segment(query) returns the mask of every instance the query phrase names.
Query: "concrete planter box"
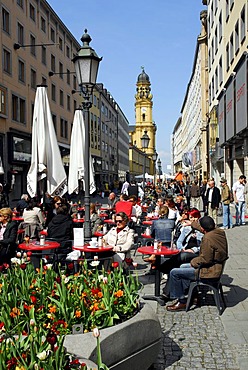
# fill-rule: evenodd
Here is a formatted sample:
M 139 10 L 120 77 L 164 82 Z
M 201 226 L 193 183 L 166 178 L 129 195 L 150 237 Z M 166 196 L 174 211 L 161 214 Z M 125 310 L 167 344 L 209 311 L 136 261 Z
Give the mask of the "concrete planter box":
M 142 308 L 136 315 L 127 321 L 109 328 L 100 330 L 102 361 L 112 370 L 146 370 L 154 363 L 157 358 L 160 349 L 161 335 L 162 335 L 160 323 L 154 311 L 148 303 L 142 303 Z M 91 333 L 67 335 L 64 344 L 68 352 L 80 358 L 86 358 L 97 363 L 96 350 L 96 340 Z

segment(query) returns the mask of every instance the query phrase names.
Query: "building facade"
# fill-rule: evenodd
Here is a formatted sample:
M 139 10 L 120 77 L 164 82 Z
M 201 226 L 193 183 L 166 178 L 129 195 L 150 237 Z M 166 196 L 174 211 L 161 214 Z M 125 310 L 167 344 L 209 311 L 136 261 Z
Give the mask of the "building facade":
M 235 1 L 233 0 L 221 1 L 210 0 L 202 2 L 208 6 L 208 35 L 209 73 L 209 125 L 212 131 L 210 137 L 210 155 L 211 175 L 217 179 L 222 175 L 226 177 L 230 185 L 242 174 L 248 175 L 248 160 L 247 156 L 248 152 L 247 139 L 248 134 L 247 115 L 247 32 L 247 1 L 243 0 Z
M 2 0 L 0 5 L 1 15 L 1 33 L 0 44 L 2 55 L 1 63 L 0 86 L 1 101 L 0 108 L 0 155 L 4 169 L 4 174 L 0 174 L 0 181 L 8 183 L 11 188 L 11 199 L 18 199 L 22 193 L 26 192 L 26 177 L 30 166 L 32 122 L 34 103 L 37 85 L 47 85 L 48 96 L 54 125 L 63 161 L 67 172 L 69 164 L 70 141 L 71 129 L 75 109 L 79 107 L 83 98 L 77 93 L 78 87 L 74 66 L 72 60 L 76 55 L 80 45 L 58 16 L 45 0 Z M 109 183 L 118 177 L 119 164 L 117 163 L 118 157 L 118 111 L 114 100 L 102 84 L 97 84 L 93 92 L 90 114 L 91 153 L 93 157 L 95 172 L 95 177 L 97 188 L 104 181 Z M 122 152 L 128 157 L 128 141 L 126 137 L 125 148 L 121 142 Z M 127 133 L 127 119 L 124 126 Z M 126 161 L 123 169 L 126 171 Z
M 207 37 L 207 11 L 202 11 L 200 17 L 202 25 L 200 34 L 197 39 L 197 43 L 193 67 L 191 77 L 187 89 L 181 111 L 181 116 L 174 127 L 172 143 L 174 173 L 182 170 L 187 173 L 192 179 L 197 177 L 199 179 L 207 178 L 209 170 L 208 167 L 208 153 L 207 149 L 208 135 L 208 84 L 208 60 Z

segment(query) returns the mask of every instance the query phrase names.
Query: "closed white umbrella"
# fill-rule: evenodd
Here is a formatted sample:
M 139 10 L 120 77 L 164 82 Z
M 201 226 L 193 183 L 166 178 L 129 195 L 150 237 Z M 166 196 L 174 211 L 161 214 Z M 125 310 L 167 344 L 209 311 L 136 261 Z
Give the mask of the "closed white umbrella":
M 3 175 L 4 174 L 4 170 L 1 155 L 0 157 L 0 175 Z
M 47 192 L 52 196 L 58 195 L 61 196 L 67 191 L 67 180 L 66 175 L 62 161 L 61 156 L 53 123 L 47 93 L 47 88 L 43 86 L 38 86 L 37 88 L 34 106 L 33 124 L 32 133 L 32 152 L 31 165 L 27 177 L 27 190 L 31 197 L 34 197 L 37 193 L 37 182 L 46 177 L 47 179 Z
M 68 193 L 71 194 L 74 192 L 78 193 L 78 181 L 83 181 L 83 185 L 85 186 L 84 182 L 85 168 L 85 152 L 86 150 L 90 151 L 90 148 L 85 148 L 85 124 L 84 122 L 83 111 L 80 109 L 75 110 L 71 136 L 70 153 L 70 160 L 68 182 Z M 92 194 L 96 189 L 94 181 L 94 174 L 92 158 L 90 154 L 90 165 L 89 169 L 90 173 L 90 186 L 89 193 Z

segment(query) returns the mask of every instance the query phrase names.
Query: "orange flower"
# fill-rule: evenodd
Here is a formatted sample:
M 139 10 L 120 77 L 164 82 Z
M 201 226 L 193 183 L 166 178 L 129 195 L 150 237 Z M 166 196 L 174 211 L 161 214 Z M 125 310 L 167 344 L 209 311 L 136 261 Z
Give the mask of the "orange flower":
M 103 297 L 103 293 L 102 292 L 98 292 L 98 294 L 97 294 L 99 298 L 102 298 Z
M 14 318 L 20 315 L 20 310 L 18 308 L 14 307 L 10 313 L 10 316 Z
M 76 310 L 75 315 L 78 319 L 79 318 L 81 317 L 81 310 Z
M 56 313 L 56 306 L 52 306 L 49 308 L 49 312 L 52 313 Z
M 114 292 L 114 295 L 119 298 L 123 296 L 123 294 L 124 294 L 122 290 L 118 290 L 115 294 Z
M 98 303 L 94 303 L 90 308 L 90 310 L 94 312 L 95 311 L 99 310 L 99 306 Z

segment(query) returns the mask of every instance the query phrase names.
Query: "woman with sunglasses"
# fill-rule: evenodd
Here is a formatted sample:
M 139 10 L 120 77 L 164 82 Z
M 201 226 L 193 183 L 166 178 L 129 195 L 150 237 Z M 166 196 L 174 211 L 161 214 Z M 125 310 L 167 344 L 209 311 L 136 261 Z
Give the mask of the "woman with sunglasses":
M 108 245 L 113 246 L 113 251 L 115 254 L 113 257 L 114 261 L 116 261 L 122 264 L 126 267 L 124 262 L 126 258 L 130 258 L 130 251 L 134 244 L 134 230 L 129 228 L 128 224 L 129 220 L 128 216 L 123 212 L 118 212 L 115 216 L 116 227 L 112 227 L 109 231 L 104 237 L 104 242 Z
M 10 208 L 3 208 L 1 209 L 0 210 L 0 266 L 4 263 L 6 263 L 10 264 L 10 260 L 15 254 L 16 248 L 17 232 L 18 226 L 16 222 L 12 221 L 13 213 Z

